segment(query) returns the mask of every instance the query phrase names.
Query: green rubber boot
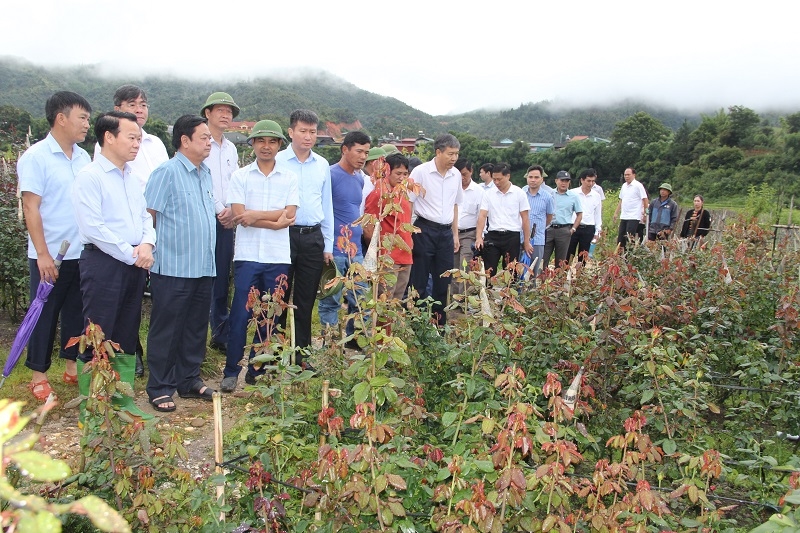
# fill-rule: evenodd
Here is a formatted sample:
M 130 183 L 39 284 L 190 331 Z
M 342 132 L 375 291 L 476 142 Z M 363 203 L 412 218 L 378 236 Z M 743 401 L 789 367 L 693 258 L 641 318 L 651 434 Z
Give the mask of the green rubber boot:
M 116 354 L 111 361 L 111 366 L 120 375 L 120 382 L 128 383 L 133 390 L 135 377 L 136 357 L 134 354 Z M 135 403 L 133 397 L 118 391 L 112 398 L 113 405 L 122 410 L 146 420 L 151 420 L 154 416 L 139 409 Z

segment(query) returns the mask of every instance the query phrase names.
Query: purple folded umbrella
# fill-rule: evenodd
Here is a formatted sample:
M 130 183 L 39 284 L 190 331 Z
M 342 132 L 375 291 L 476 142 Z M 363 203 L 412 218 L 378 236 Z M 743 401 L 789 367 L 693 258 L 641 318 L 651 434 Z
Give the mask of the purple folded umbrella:
M 37 289 L 37 293 L 35 298 L 31 303 L 27 312 L 19 328 L 13 343 L 3 370 L 2 378 L 0 378 L 0 389 L 5 381 L 10 375 L 17 363 L 23 351 L 27 345 L 33 330 L 40 317 L 44 305 L 47 301 L 47 299 L 55 284 L 42 280 Z M 69 242 L 65 240 L 62 243 L 59 252 L 54 261 L 58 269 L 69 247 Z

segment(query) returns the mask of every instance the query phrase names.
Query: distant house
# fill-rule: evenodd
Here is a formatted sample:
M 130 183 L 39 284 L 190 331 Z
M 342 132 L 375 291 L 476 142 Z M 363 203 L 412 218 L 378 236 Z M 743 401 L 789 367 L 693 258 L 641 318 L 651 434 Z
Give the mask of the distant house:
M 227 131 L 236 131 L 244 133 L 249 134 L 256 123 L 257 122 L 251 121 L 244 121 L 240 122 L 231 122 L 230 126 Z
M 530 148 L 530 152 L 534 153 L 549 150 L 554 147 L 554 143 L 543 143 L 535 142 L 533 143 L 528 143 Z
M 227 131 L 223 134 L 228 140 L 234 144 L 238 145 L 242 145 L 247 144 L 248 135 L 239 131 Z
M 589 137 L 585 135 L 576 135 L 569 139 L 568 142 L 582 141 L 585 140 L 589 139 Z
M 318 134 L 317 137 L 316 146 L 330 146 L 338 144 L 332 136 L 326 135 L 322 135 Z

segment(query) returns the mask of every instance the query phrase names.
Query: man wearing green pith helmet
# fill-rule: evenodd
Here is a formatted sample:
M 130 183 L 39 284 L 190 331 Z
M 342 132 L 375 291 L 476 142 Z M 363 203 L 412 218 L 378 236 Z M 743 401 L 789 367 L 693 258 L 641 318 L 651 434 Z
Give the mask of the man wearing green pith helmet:
M 210 312 L 211 347 L 225 351 L 228 340 L 229 326 L 228 321 L 229 317 L 228 304 L 230 275 L 233 257 L 234 233 L 233 216 L 227 200 L 228 188 L 232 174 L 238 169 L 238 156 L 236 148 L 232 142 L 225 138 L 224 132 L 231 127 L 232 121 L 239 114 L 240 109 L 229 94 L 224 92 L 215 92 L 208 97 L 205 104 L 201 109 L 201 115 L 208 120 L 208 126 L 212 136 L 210 153 L 204 162 L 211 172 L 213 185 L 214 205 L 216 216 L 216 237 L 215 258 L 217 274 L 212 287 L 212 300 Z

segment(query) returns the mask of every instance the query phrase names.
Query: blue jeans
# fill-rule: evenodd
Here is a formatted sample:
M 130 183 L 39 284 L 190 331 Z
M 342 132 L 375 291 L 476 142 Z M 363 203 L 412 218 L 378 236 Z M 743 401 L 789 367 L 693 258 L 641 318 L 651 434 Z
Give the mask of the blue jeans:
M 252 313 L 246 309 L 250 288 L 254 287 L 263 293 L 267 292 L 271 293 L 276 287 L 276 280 L 281 274 L 288 275 L 290 264 L 269 264 L 246 261 L 234 261 L 234 296 L 231 306 L 229 322 L 230 330 L 227 347 L 224 377 L 234 377 L 239 375 L 240 369 L 239 363 L 244 355 L 244 347 L 246 343 L 247 329 Z M 266 328 L 262 328 L 254 334 L 253 343 L 259 342 L 267 336 Z M 258 374 L 250 364 L 247 372 L 253 375 Z M 255 353 L 251 350 L 251 356 Z
M 344 290 L 323 299 L 319 301 L 318 310 L 321 324 L 325 327 L 338 325 L 338 313 L 341 306 L 342 291 L 343 293 L 348 306 L 347 311 L 348 315 L 356 313 L 359 310 L 355 300 L 361 297 L 367 287 L 365 283 L 358 282 L 356 290 Z M 345 256 L 334 255 L 334 261 L 341 274 L 346 275 L 351 263 L 363 263 L 363 256 L 359 254 L 351 259 Z M 347 336 L 353 335 L 355 331 L 354 318 L 350 318 L 347 322 L 345 331 Z

